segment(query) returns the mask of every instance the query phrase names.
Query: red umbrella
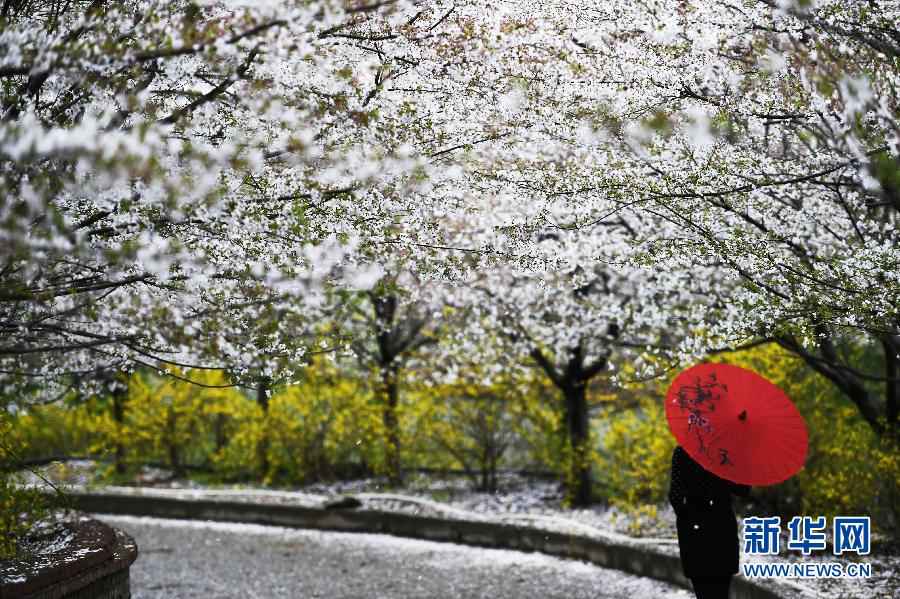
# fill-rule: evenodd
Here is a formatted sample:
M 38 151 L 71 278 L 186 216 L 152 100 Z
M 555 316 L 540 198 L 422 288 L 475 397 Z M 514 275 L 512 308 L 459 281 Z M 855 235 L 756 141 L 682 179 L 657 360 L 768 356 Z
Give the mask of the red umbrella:
M 755 486 L 771 485 L 784 481 L 802 468 L 807 454 L 808 434 L 803 417 L 781 389 L 755 372 L 733 365 L 706 363 L 686 369 L 675 378 L 666 395 L 666 411 L 669 427 L 679 443 L 695 461 L 718 476 L 737 483 Z

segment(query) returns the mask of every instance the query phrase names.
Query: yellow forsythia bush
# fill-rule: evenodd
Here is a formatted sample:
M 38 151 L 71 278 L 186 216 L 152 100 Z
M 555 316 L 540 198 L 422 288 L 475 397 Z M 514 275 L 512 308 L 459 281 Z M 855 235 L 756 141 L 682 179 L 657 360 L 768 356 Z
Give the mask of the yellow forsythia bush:
M 265 481 L 297 484 L 332 478 L 352 470 L 379 469 L 384 456 L 380 449 L 382 430 L 381 415 L 365 382 L 342 374 L 335 365 L 325 360 L 318 360 L 304 370 L 302 381 L 297 384 L 274 389 L 270 395 L 266 414 L 258 404 L 247 400 L 232 413 L 235 429 L 227 444 L 216 452 L 214 459 L 217 469 L 224 473 L 254 472 L 262 476 Z
M 658 505 L 666 502 L 672 453 L 676 442 L 669 430 L 664 410 L 664 395 L 670 382 L 671 377 L 627 384 L 617 389 L 607 400 L 595 420 L 599 428 L 599 452 L 596 471 L 599 491 L 606 501 L 629 515 L 629 523 L 632 533 L 639 534 L 645 526 L 653 526 L 658 516 Z M 634 369 L 629 365 L 624 365 L 621 375 L 625 381 L 634 377 Z
M 222 372 L 201 370 L 175 373 L 208 386 L 201 386 L 169 377 L 135 373 L 126 379 L 127 391 L 122 399 L 122 421 L 116 420 L 112 397 L 97 396 L 31 408 L 16 415 L 14 433 L 27 456 L 34 458 L 58 456 L 87 456 L 115 458 L 123 461 L 129 470 L 142 464 L 159 463 L 179 472 L 189 465 L 208 465 L 216 445 L 217 429 L 227 430 L 232 418 L 230 414 L 249 401 L 236 389 L 229 387 L 227 379 Z
M 575 489 L 576 483 L 572 478 L 576 472 L 575 460 L 579 459 L 571 444 L 566 426 L 563 394 L 550 380 L 536 369 L 517 382 L 518 390 L 508 405 L 514 430 L 524 446 L 529 465 L 555 473 L 565 489 Z M 597 479 L 603 467 L 597 444 L 596 417 L 590 423 L 588 445 L 587 450 L 583 456 L 592 472 L 593 478 Z M 586 390 L 589 410 L 609 403 L 614 396 L 606 390 L 593 385 Z M 572 497 L 564 497 L 564 503 L 568 504 Z
M 270 469 L 268 476 L 299 483 L 332 478 L 353 464 L 362 464 L 377 469 L 382 465 L 383 455 L 378 450 L 382 437 L 381 415 L 368 389 L 358 381 L 340 374 L 333 365 L 321 361 L 306 369 L 303 381 L 277 392 L 272 398 L 267 419 L 264 425 L 270 437 L 269 453 Z
M 498 471 L 509 462 L 510 456 L 518 448 L 513 404 L 517 398 L 514 382 L 505 376 L 487 380 L 476 366 L 454 383 L 421 382 L 408 389 L 406 400 L 409 425 L 414 433 L 410 448 L 417 453 L 409 455 L 410 463 L 431 468 L 463 470 L 478 490 L 492 492 L 498 488 Z
M 33 460 L 60 456 L 88 456 L 99 440 L 96 423 L 96 410 L 84 406 L 76 407 L 59 404 L 52 404 L 44 406 L 38 406 L 19 411 L 12 419 L 12 429 L 10 433 L 20 448 L 23 456 Z
M 23 487 L 21 478 L 17 472 L 24 448 L 13 433 L 14 427 L 10 414 L 5 410 L 0 410 L 0 560 L 13 558 L 16 554 L 19 542 L 31 529 L 35 522 L 46 516 L 52 504 L 51 500 L 36 489 Z
M 512 398 L 509 408 L 516 433 L 522 440 L 526 449 L 528 462 L 539 468 L 558 473 L 561 477 L 570 471 L 571 456 L 567 454 L 564 414 L 558 390 L 543 376 L 534 376 L 522 382 L 520 391 Z
M 200 370 L 174 373 L 202 384 L 195 384 L 175 378 L 135 375 L 129 379 L 124 424 L 116 423 L 108 410 L 104 415 L 100 428 L 106 432 L 104 449 L 108 452 L 113 451 L 115 445 L 123 445 L 131 460 L 162 463 L 178 475 L 183 474 L 187 466 L 205 464 L 212 453 L 214 416 L 222 412 L 222 407 L 232 402 L 240 402 L 245 400 L 235 388 L 226 386 L 230 383 L 221 371 Z
M 630 511 L 639 509 L 643 506 L 653 506 L 666 501 L 672 452 L 676 443 L 668 428 L 661 397 L 647 395 L 639 399 L 636 407 L 611 416 L 602 443 L 602 456 L 600 460 L 600 476 L 611 504 Z

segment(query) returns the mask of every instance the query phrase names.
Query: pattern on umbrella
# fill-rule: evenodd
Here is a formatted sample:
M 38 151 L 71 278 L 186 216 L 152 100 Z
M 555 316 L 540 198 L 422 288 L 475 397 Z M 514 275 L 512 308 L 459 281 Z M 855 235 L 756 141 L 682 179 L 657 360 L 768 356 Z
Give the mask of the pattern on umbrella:
M 698 440 L 699 450 L 708 456 L 710 450 L 706 439 L 711 439 L 716 432 L 714 425 L 705 415 L 714 412 L 717 404 L 726 398 L 728 390 L 727 385 L 718 381 L 716 375 L 713 371 L 704 380 L 697 376 L 695 383 L 681 386 L 677 392 L 675 401 L 680 409 L 688 412 L 688 433 L 693 432 Z M 733 464 L 726 449 L 719 448 L 720 465 Z

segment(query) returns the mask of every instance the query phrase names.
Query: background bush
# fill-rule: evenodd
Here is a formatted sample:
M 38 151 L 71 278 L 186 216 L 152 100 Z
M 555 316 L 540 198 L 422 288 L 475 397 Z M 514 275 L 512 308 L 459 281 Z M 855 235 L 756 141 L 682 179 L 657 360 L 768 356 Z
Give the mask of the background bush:
M 374 390 L 374 375 L 323 358 L 307 367 L 299 384 L 273 388 L 265 413 L 254 396 L 229 386 L 224 373 L 211 371 L 175 373 L 205 384 L 201 386 L 141 372 L 128 379 L 122 418 L 116 420 L 111 397 L 76 398 L 7 415 L 7 436 L 27 458 L 67 455 L 96 455 L 111 458 L 110 474 L 129 476 L 145 463 L 164 466 L 177 475 L 202 469 L 212 481 L 242 480 L 291 485 L 386 474 L 385 428 Z M 400 417 L 402 467 L 463 471 L 477 490 L 497 491 L 502 469 L 550 471 L 561 477 L 571 471 L 557 391 L 535 373 L 517 373 L 487 382 L 475 368 L 454 385 L 420 378 L 402 381 Z M 806 367 L 802 361 L 772 343 L 715 358 L 755 370 L 785 390 L 806 419 L 811 433 L 807 467 L 784 484 L 754 490 L 751 507 L 757 511 L 789 518 L 794 515 L 872 515 L 875 528 L 896 532 L 900 514 L 900 450 L 887 439 L 879 439 L 830 383 Z M 671 454 L 675 442 L 667 428 L 662 397 L 675 373 L 667 378 L 613 390 L 601 380 L 588 391 L 593 417 L 592 463 L 597 498 L 638 516 L 656 517 L 657 506 L 666 504 Z
M 52 499 L 33 488 L 25 487 L 19 470 L 23 459 L 22 447 L 13 433 L 13 423 L 9 414 L 4 410 L 0 410 L 0 560 L 13 558 L 17 553 L 20 541 L 32 528 L 35 523 L 45 517 L 53 505 Z

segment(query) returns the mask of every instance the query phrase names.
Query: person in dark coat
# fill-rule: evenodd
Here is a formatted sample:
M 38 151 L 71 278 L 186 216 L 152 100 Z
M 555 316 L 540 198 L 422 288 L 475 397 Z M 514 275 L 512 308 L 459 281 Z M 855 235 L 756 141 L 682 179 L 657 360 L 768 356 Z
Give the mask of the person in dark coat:
M 748 496 L 751 488 L 721 478 L 705 469 L 691 457 L 681 446 L 677 446 L 672 455 L 671 478 L 668 498 L 676 514 L 677 531 L 682 568 L 685 576 L 691 580 L 697 599 L 727 599 L 732 578 L 739 570 L 739 546 L 736 517 L 733 509 L 731 495 Z

